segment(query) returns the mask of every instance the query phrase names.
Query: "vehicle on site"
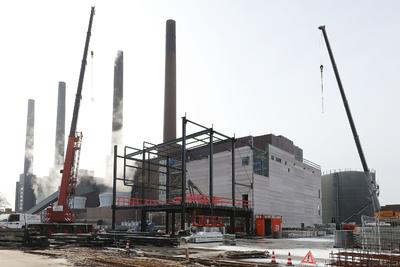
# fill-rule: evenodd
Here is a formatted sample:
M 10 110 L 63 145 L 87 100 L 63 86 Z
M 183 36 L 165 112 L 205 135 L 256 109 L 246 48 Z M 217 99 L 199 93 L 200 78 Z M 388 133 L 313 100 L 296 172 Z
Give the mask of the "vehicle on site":
M 40 215 L 29 214 L 25 213 L 12 213 L 8 214 L 0 214 L 0 228 L 17 229 L 28 229 L 35 230 L 42 235 L 48 236 L 54 233 L 87 233 L 92 231 L 92 225 L 83 223 L 60 223 L 42 222 Z
M 0 227 L 6 228 L 19 229 L 25 228 L 30 225 L 35 224 L 40 224 L 41 220 L 40 215 L 27 214 L 21 213 L 12 213 L 8 214 L 1 214 L 0 217 Z
M 95 7 L 91 7 L 91 13 L 85 43 L 77 89 L 75 100 L 71 125 L 64 162 L 63 170 L 60 171 L 62 174 L 60 186 L 58 192 L 58 201 L 54 205 L 47 207 L 44 219 L 40 215 L 36 215 L 21 213 L 16 213 L 1 215 L 1 221 L 0 225 L 4 228 L 15 228 L 35 230 L 43 235 L 49 236 L 53 233 L 88 233 L 93 230 L 93 226 L 89 224 L 75 222 L 75 215 L 69 206 L 69 200 L 75 196 L 79 163 L 80 150 L 82 139 L 82 132 L 76 132 L 80 103 L 82 96 L 82 90 L 87 59 L 88 50 Z

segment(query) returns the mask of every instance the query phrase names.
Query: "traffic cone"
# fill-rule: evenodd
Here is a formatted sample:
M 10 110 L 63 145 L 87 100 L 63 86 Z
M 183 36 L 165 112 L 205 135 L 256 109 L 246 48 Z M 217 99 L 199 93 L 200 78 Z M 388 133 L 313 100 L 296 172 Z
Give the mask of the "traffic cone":
M 294 266 L 292 262 L 291 255 L 289 251 L 288 256 L 287 264 L 285 265 L 290 266 Z
M 274 252 L 273 250 L 271 258 L 271 263 L 273 264 L 277 264 L 276 259 Z

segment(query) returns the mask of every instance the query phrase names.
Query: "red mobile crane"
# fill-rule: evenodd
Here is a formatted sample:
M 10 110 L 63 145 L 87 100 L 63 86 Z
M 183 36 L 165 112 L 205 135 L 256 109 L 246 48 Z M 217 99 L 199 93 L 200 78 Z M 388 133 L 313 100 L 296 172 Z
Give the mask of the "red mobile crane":
M 79 158 L 82 136 L 81 132 L 76 132 L 80 103 L 82 97 L 81 95 L 85 72 L 88 49 L 90 40 L 93 17 L 95 13 L 95 7 L 92 7 L 90 17 L 82 61 L 81 66 L 80 73 L 74 107 L 67 147 L 62 175 L 61 185 L 60 185 L 57 205 L 47 208 L 46 220 L 50 223 L 71 223 L 75 222 L 75 216 L 68 204 L 68 199 L 74 196 L 77 182 L 78 168 Z

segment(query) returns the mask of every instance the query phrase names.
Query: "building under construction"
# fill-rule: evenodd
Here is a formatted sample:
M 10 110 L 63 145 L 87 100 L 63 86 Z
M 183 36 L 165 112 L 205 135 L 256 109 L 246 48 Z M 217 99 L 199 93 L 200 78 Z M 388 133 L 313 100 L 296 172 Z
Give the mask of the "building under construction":
M 319 166 L 302 158 L 302 150 L 294 145 L 292 141 L 282 136 L 266 135 L 255 137 L 249 136 L 237 139 L 223 134 L 211 128 L 205 127 L 184 117 L 182 117 L 182 137 L 156 145 L 144 141 L 142 148 L 124 147 L 123 153 L 115 147 L 114 164 L 113 217 L 113 228 L 116 227 L 115 215 L 121 210 L 139 210 L 141 221 L 142 231 L 146 230 L 146 222 L 149 213 L 160 212 L 164 214 L 165 230 L 174 233 L 176 226 L 183 230 L 190 226 L 209 226 L 224 227 L 230 232 L 242 231 L 247 233 L 255 232 L 255 220 L 260 217 L 265 218 L 263 228 L 267 229 L 263 235 L 272 235 L 271 218 L 280 217 L 284 228 L 301 228 L 321 223 L 321 172 Z M 117 190 L 120 184 L 131 188 L 131 196 L 122 196 Z M 122 177 L 117 176 L 120 172 Z

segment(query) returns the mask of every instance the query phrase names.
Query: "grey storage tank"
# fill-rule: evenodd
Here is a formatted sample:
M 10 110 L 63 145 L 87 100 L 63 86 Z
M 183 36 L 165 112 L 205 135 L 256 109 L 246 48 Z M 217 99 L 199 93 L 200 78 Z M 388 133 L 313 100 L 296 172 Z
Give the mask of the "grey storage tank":
M 377 188 L 375 176 L 375 172 L 370 172 L 370 177 L 368 177 L 364 171 L 334 171 L 322 176 L 322 217 L 323 223 L 335 223 L 354 222 L 360 225 L 361 221 L 361 215 L 374 216 L 374 205 L 376 210 L 379 210 L 379 202 L 375 189 Z

